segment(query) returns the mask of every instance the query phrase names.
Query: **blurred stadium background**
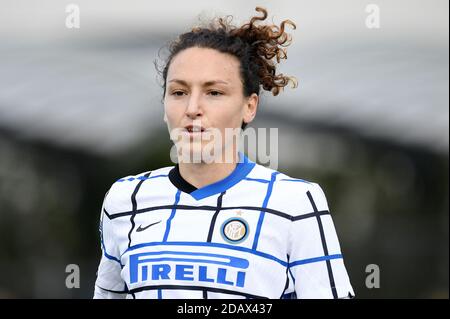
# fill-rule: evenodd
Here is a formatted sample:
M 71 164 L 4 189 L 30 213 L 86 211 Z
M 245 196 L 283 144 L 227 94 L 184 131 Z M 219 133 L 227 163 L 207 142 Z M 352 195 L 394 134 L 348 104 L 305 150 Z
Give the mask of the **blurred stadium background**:
M 299 89 L 288 89 L 277 99 L 265 94 L 254 127 L 279 127 L 279 170 L 293 176 L 319 182 L 325 190 L 338 232 L 347 267 L 358 298 L 448 298 L 449 276 L 448 168 L 449 164 L 449 66 L 448 1 L 365 0 L 219 1 L 117 1 L 97 0 L 49 1 L 0 0 L 0 298 L 91 298 L 100 253 L 98 219 L 104 194 L 112 183 L 120 177 L 170 165 L 168 134 L 163 122 L 160 82 L 153 64 L 161 47 L 199 21 L 218 15 L 232 14 L 239 23 L 254 14 L 255 5 L 265 6 L 275 23 L 287 18 L 297 22 L 287 60 L 280 70 L 298 77 Z M 81 288 L 67 290 L 65 266 L 78 263 L 81 271 Z M 76 3 L 80 9 L 80 29 L 69 29 L 65 27 L 66 5 Z M 381 270 L 380 289 L 368 289 L 365 284 L 368 264 L 377 264 Z M 366 5 L 372 3 L 380 7 L 380 29 L 366 28 Z

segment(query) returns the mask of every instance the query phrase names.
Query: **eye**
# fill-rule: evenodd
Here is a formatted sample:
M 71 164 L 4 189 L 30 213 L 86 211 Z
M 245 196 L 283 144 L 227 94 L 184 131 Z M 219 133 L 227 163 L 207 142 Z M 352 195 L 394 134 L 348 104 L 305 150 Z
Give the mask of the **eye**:
M 219 91 L 213 90 L 212 90 L 208 92 L 209 95 L 214 96 L 219 96 L 223 95 L 223 93 Z
M 171 94 L 171 95 L 179 97 L 183 96 L 185 93 L 186 92 L 180 91 L 173 91 Z

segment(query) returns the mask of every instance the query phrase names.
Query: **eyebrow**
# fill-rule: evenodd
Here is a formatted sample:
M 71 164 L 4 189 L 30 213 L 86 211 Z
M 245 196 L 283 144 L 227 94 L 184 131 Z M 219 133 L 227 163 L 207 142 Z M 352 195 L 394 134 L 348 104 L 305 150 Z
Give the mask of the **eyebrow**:
M 221 80 L 210 80 L 212 81 L 207 81 L 203 83 L 203 86 L 209 86 L 217 84 L 223 84 L 228 85 L 229 83 L 225 81 Z M 168 81 L 169 83 L 173 82 L 178 83 L 183 85 L 188 86 L 188 84 L 186 81 L 179 79 L 173 79 Z

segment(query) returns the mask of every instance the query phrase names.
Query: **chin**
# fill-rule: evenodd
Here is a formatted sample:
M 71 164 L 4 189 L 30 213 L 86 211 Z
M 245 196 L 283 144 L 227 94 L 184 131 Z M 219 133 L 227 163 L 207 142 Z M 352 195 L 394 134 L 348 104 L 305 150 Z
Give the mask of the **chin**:
M 211 146 L 204 143 L 184 143 L 179 150 L 178 148 L 178 153 L 179 161 L 185 163 L 211 163 L 222 162 L 223 153 L 223 149 L 216 150 L 211 148 Z
M 177 150 L 178 152 L 179 161 L 185 163 L 201 163 L 202 161 L 202 156 L 203 148 L 201 144 L 199 143 L 185 143 Z

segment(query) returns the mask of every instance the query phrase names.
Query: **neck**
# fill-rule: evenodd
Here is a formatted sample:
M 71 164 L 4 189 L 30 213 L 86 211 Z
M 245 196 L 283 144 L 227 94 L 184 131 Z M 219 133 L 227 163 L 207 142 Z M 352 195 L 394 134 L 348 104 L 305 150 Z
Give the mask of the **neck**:
M 225 178 L 231 174 L 236 167 L 239 159 L 239 154 L 235 153 L 232 158 L 233 158 L 232 162 L 224 163 L 219 162 L 205 163 L 204 162 L 198 163 L 186 163 L 180 162 L 179 167 L 180 175 L 189 183 L 197 188 L 201 188 L 208 185 L 212 184 Z

